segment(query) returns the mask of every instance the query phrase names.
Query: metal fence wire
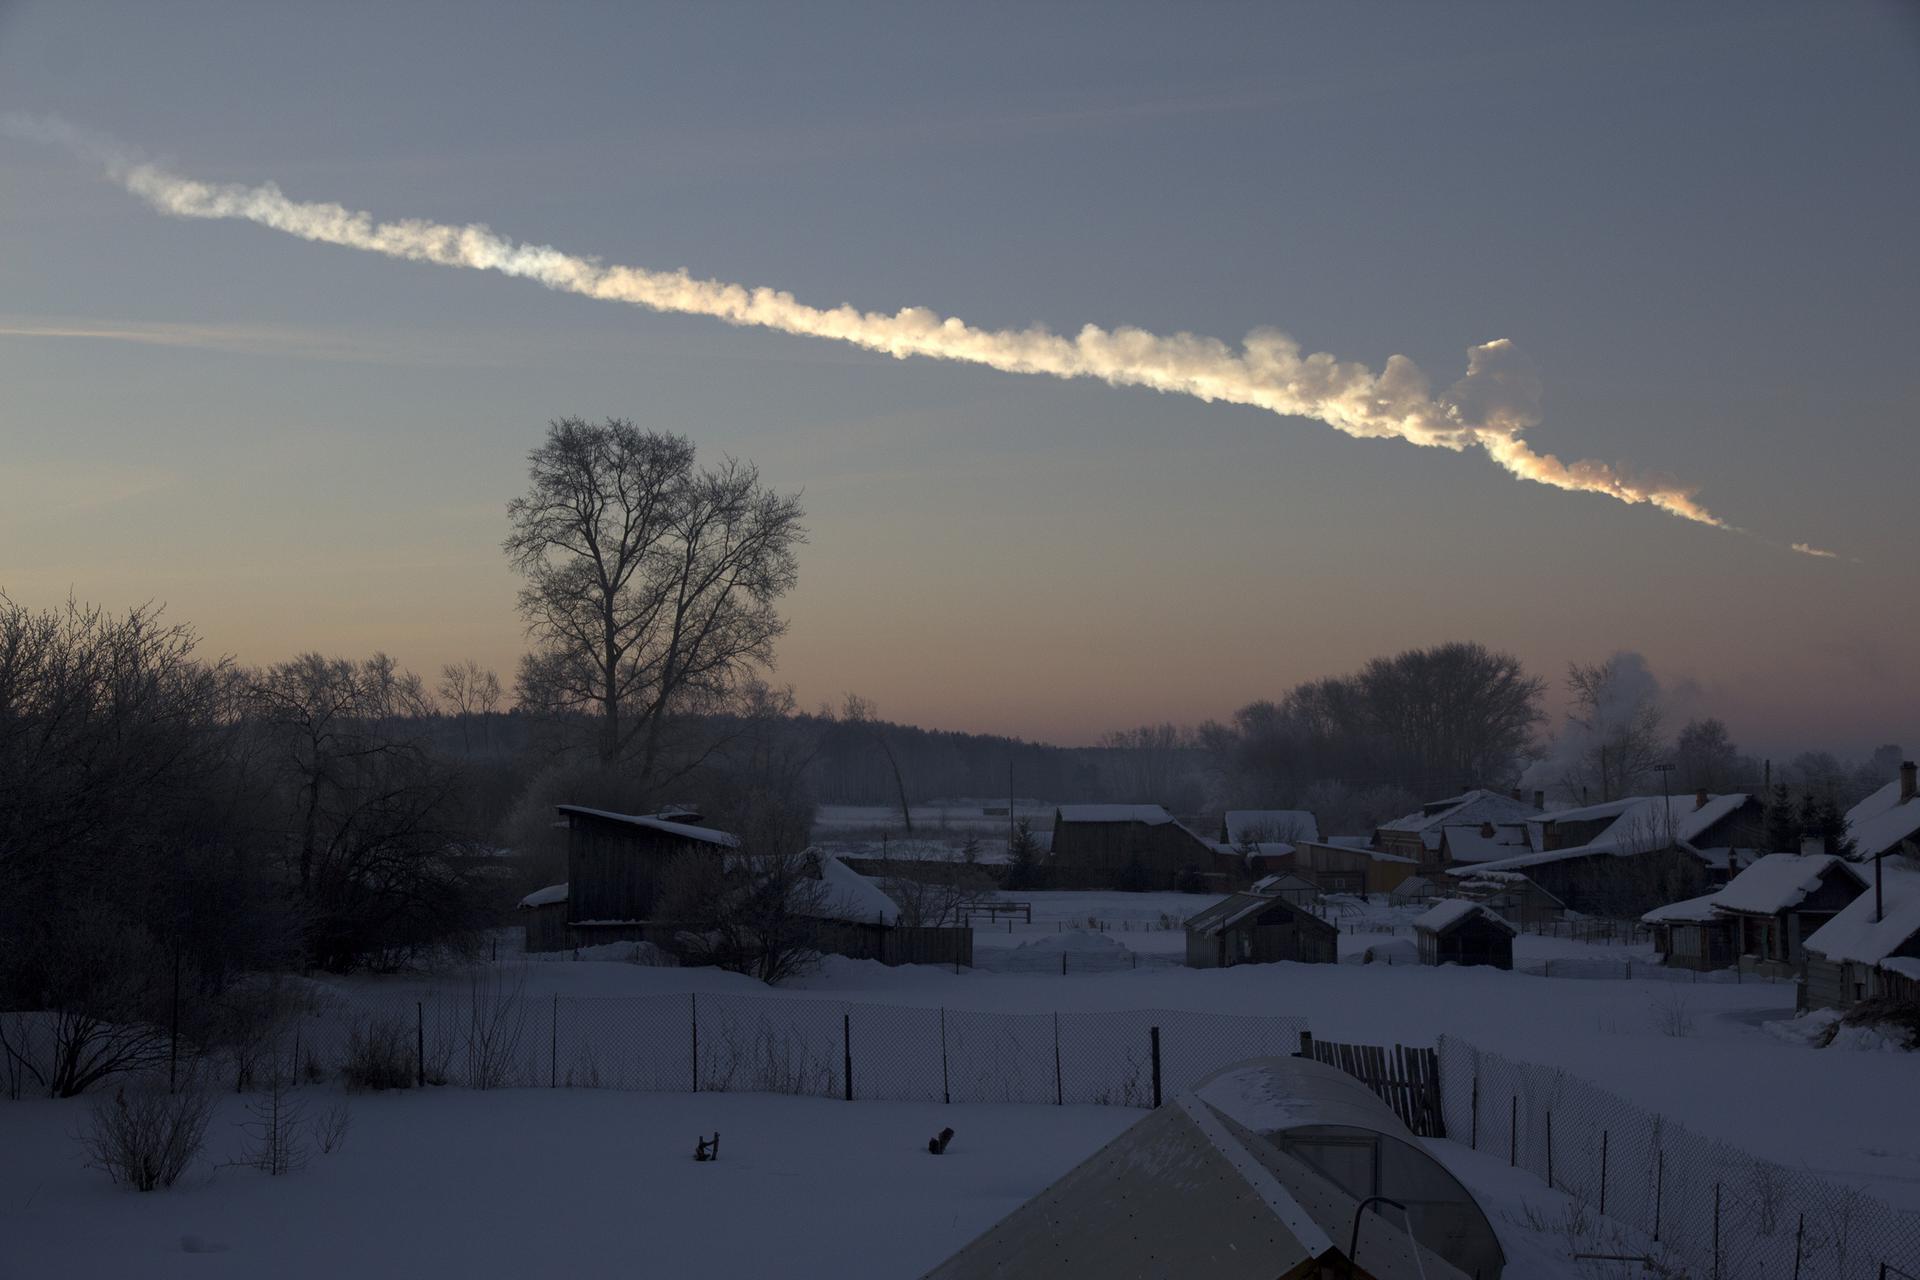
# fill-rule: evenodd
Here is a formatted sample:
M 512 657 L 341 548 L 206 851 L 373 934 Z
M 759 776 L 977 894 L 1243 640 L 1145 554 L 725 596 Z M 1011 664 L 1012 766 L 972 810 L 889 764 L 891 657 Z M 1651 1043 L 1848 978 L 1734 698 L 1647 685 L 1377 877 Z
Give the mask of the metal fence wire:
M 623 996 L 532 995 L 516 989 L 476 986 L 469 989 L 335 999 L 299 1017 L 290 1033 L 304 1071 L 314 1078 L 339 1074 L 371 1055 L 399 1060 L 401 1085 L 446 1084 L 474 1088 L 545 1086 L 667 1092 L 756 1092 L 887 1101 L 1069 1103 L 1146 1107 L 1192 1086 L 1217 1069 L 1246 1058 L 1292 1054 L 1308 1024 L 1304 1018 L 1144 1010 L 1013 1013 L 722 993 Z
M 1876 1280 L 1920 1268 L 1920 1214 L 1897 1209 L 1855 1188 L 1784 1166 L 1698 1134 L 1556 1068 L 1510 1060 L 1452 1036 L 1441 1036 L 1437 1051 L 1447 1134 L 1526 1170 L 1601 1214 L 1636 1229 L 1656 1243 L 1667 1266 L 1697 1280 Z

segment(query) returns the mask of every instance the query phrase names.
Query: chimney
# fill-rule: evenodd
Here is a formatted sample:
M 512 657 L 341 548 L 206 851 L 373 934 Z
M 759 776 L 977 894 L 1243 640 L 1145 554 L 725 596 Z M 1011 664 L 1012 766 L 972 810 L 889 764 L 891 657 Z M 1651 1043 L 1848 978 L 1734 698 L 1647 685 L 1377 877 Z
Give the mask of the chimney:
M 1704 787 L 1696 789 L 1694 809 L 1697 811 L 1705 807 L 1708 801 L 1708 792 Z
M 1900 782 L 1899 803 L 1904 804 L 1914 799 L 1917 791 L 1917 772 L 1920 772 L 1914 761 L 1905 761 L 1900 765 L 1899 776 Z
M 1510 790 L 1510 798 L 1516 802 L 1522 802 L 1522 789 L 1516 786 Z
M 1533 793 L 1533 798 L 1532 807 L 1537 811 L 1544 811 L 1544 790 L 1540 789 L 1536 789 Z

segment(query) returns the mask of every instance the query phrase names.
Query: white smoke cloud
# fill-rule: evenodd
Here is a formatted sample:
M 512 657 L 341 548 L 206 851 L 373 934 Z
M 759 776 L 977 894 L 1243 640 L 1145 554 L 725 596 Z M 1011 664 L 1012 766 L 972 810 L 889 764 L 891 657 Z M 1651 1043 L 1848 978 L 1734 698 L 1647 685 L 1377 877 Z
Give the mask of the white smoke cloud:
M 1840 559 L 1839 553 L 1815 547 L 1803 542 L 1796 542 L 1791 544 L 1791 550 L 1807 556 L 1824 559 Z
M 450 225 L 412 219 L 384 222 L 334 203 L 292 200 L 273 184 L 203 183 L 133 157 L 110 141 L 60 122 L 9 117 L 8 132 L 69 147 L 102 164 L 114 180 L 161 212 L 183 218 L 244 220 L 305 239 L 407 260 L 497 272 L 582 296 L 837 341 L 903 359 L 914 356 L 977 364 L 1007 372 L 1099 380 L 1314 419 L 1354 437 L 1400 439 L 1419 446 L 1461 451 L 1477 448 L 1515 477 L 1564 490 L 1601 494 L 1629 504 L 1647 504 L 1689 521 L 1724 529 L 1734 528 L 1695 500 L 1695 488 L 1660 475 L 1634 475 L 1598 460 L 1567 461 L 1532 450 L 1522 433 L 1539 422 L 1539 385 L 1510 341 L 1501 338 L 1469 349 L 1467 375 L 1439 394 L 1410 359 L 1392 355 L 1380 371 L 1324 353 L 1304 353 L 1296 340 L 1274 329 L 1255 330 L 1237 348 L 1211 337 L 1086 326 L 1070 337 L 1041 328 L 990 331 L 918 306 L 891 313 L 811 306 L 782 291 L 693 277 L 685 270 L 665 271 L 606 264 L 547 246 L 516 243 L 482 224 Z

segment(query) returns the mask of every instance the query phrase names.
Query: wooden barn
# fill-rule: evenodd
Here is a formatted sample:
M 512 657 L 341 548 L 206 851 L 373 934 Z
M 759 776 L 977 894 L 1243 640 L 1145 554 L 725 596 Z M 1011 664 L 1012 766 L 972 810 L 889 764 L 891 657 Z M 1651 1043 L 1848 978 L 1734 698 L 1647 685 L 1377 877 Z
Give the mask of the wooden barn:
M 1413 921 L 1421 963 L 1430 965 L 1453 964 L 1490 966 L 1511 970 L 1513 963 L 1513 941 L 1517 931 L 1497 914 L 1481 904 L 1458 899 L 1447 899 L 1437 903 Z
M 1235 893 L 1186 921 L 1187 964 L 1196 968 L 1229 967 L 1238 964 L 1282 962 L 1331 963 L 1337 962 L 1338 932 L 1336 926 L 1286 898 L 1257 893 Z
M 1379 825 L 1373 832 L 1372 847 L 1413 860 L 1422 874 L 1433 874 L 1449 862 L 1448 827 L 1479 831 L 1484 825 L 1496 827 L 1520 823 L 1538 816 L 1541 797 L 1537 791 L 1532 806 L 1523 802 L 1518 794 L 1508 794 L 1478 788 L 1448 798 L 1427 803 L 1418 811 Z
M 1060 806 L 1055 811 L 1050 865 L 1055 887 L 1169 890 L 1197 877 L 1211 885 L 1229 880 L 1217 863 L 1223 847 L 1196 834 L 1158 804 L 1090 804 Z
M 1419 865 L 1414 859 L 1360 846 L 1307 841 L 1297 845 L 1290 871 L 1314 883 L 1325 893 L 1388 894 L 1416 872 Z
M 739 840 L 729 833 L 651 815 L 625 815 L 571 805 L 556 806 L 568 826 L 568 921 L 573 925 L 643 921 L 655 918 L 661 877 L 672 860 L 687 854 L 720 857 L 738 850 Z

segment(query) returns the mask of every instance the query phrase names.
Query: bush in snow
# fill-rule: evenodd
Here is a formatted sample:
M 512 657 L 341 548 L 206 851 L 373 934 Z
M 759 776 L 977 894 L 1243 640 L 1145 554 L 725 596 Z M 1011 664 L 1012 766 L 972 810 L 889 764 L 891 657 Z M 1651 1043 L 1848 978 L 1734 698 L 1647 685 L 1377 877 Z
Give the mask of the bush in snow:
M 342 1066 L 343 1077 L 348 1089 L 365 1090 L 403 1089 L 413 1086 L 415 1076 L 413 1030 L 397 1018 L 371 1016 L 355 1024 L 350 1032 L 346 1058 Z
M 1651 1019 L 1654 1029 L 1662 1034 L 1675 1037 L 1689 1037 L 1694 1031 L 1693 1011 L 1691 1003 L 1676 985 L 1653 996 L 1651 1004 Z
M 105 1170 L 113 1181 L 143 1192 L 172 1185 L 201 1149 L 213 1111 L 213 1094 L 195 1082 L 170 1094 L 153 1085 L 118 1088 L 112 1097 L 95 1098 L 90 1107 L 88 1120 L 79 1137 L 92 1166 Z
M 525 997 L 526 967 L 505 972 L 492 965 L 476 965 L 469 968 L 467 982 L 467 1032 L 464 1043 L 467 1085 L 476 1089 L 494 1089 L 517 1082 L 512 1078 L 523 1062 L 522 1041 L 526 1031 L 528 1013 Z
M 328 1107 L 316 1115 L 311 1126 L 313 1140 L 324 1154 L 330 1154 L 342 1147 L 351 1126 L 352 1116 L 347 1103 L 341 1102 Z
M 249 1119 L 240 1125 L 248 1140 L 241 1163 L 274 1177 L 304 1168 L 310 1153 L 306 1133 L 308 1117 L 305 1105 L 293 1094 L 287 1074 L 279 1070 L 277 1062 L 267 1072 L 267 1088 L 248 1105 Z

